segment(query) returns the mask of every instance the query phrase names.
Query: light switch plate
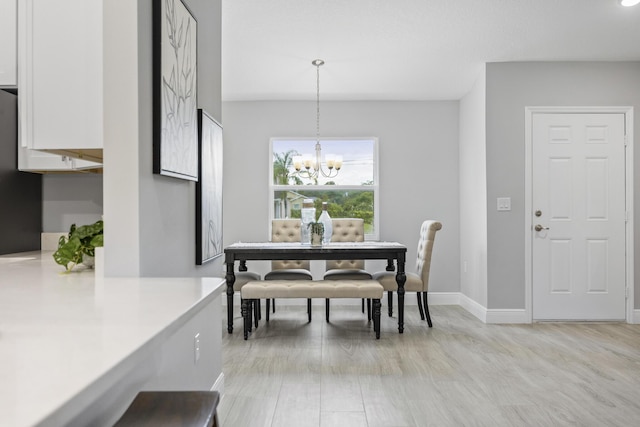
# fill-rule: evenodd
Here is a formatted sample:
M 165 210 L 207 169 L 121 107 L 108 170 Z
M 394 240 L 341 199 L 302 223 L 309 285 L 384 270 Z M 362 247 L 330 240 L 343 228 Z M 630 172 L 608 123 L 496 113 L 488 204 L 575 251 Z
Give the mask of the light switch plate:
M 510 197 L 501 197 L 497 198 L 497 210 L 500 211 L 510 211 L 511 209 L 511 201 Z

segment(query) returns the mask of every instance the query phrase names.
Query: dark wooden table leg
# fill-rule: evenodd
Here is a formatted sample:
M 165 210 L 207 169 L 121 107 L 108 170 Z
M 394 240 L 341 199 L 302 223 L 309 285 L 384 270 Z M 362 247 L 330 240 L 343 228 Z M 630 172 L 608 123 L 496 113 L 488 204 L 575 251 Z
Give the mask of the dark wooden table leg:
M 376 339 L 380 339 L 380 331 L 381 323 L 380 325 L 381 309 L 381 303 L 380 299 L 373 299 L 373 315 L 374 329 L 376 337 Z
M 228 326 L 228 333 L 232 334 L 233 330 L 233 300 L 234 290 L 233 286 L 235 282 L 234 267 L 234 263 L 227 263 L 227 273 L 225 278 L 227 285 L 227 292 L 226 290 L 227 298 L 227 304 Z
M 403 256 L 399 256 L 397 260 L 397 270 L 396 279 L 398 286 L 397 295 L 398 293 L 398 327 L 399 333 L 403 333 L 404 327 L 404 302 L 405 292 L 404 285 L 406 281 L 404 253 Z
M 243 299 L 241 309 L 243 320 L 243 328 L 244 340 L 247 340 L 248 338 L 251 322 L 249 318 L 250 309 L 251 306 L 250 299 Z

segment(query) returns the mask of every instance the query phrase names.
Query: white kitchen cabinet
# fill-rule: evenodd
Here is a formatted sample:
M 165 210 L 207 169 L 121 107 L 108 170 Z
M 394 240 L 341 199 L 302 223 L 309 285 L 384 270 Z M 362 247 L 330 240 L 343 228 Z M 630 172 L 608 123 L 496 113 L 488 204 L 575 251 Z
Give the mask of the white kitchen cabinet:
M 0 0 L 0 87 L 16 88 L 17 84 L 17 0 Z
M 18 70 L 20 135 L 19 144 L 21 148 L 44 151 L 78 158 L 76 165 L 92 159 L 97 166 L 101 163 L 103 142 L 103 73 L 102 12 L 103 0 L 20 0 L 18 4 Z M 43 157 L 56 164 L 66 162 L 34 152 L 33 156 L 26 154 L 22 158 L 35 158 L 39 163 Z

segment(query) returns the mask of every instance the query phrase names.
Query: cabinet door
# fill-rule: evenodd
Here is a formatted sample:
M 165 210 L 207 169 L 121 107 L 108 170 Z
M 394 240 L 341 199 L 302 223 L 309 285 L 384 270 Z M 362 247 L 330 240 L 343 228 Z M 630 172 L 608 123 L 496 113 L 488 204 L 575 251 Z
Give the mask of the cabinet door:
M 21 137 L 22 145 L 32 149 L 47 150 L 63 149 L 68 150 L 101 149 L 103 140 L 102 31 L 102 0 L 24 0 L 19 2 L 19 69 Z
M 0 0 L 0 86 L 5 87 L 17 87 L 17 0 Z

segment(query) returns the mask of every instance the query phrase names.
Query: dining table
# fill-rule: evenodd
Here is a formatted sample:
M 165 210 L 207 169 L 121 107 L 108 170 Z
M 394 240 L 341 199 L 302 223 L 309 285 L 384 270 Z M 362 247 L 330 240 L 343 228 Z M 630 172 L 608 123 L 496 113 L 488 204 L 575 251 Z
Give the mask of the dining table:
M 225 254 L 227 294 L 228 333 L 233 333 L 233 314 L 234 310 L 233 301 L 235 277 L 235 265 L 238 261 L 238 271 L 247 271 L 246 261 L 255 260 L 339 260 L 343 259 L 382 260 L 387 260 L 386 271 L 396 271 L 398 303 L 398 332 L 403 334 L 404 326 L 404 285 L 406 281 L 405 267 L 407 247 L 399 242 L 372 241 L 363 242 L 331 242 L 316 246 L 296 242 L 292 243 L 260 242 L 235 242 L 224 249 Z

